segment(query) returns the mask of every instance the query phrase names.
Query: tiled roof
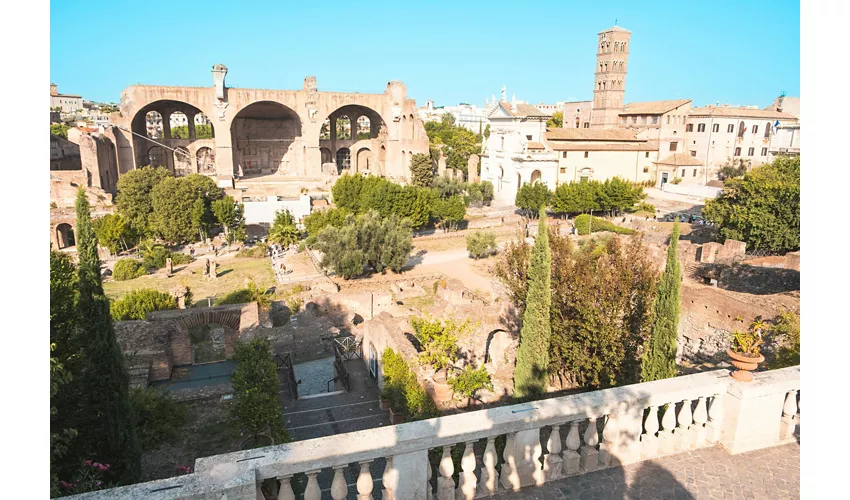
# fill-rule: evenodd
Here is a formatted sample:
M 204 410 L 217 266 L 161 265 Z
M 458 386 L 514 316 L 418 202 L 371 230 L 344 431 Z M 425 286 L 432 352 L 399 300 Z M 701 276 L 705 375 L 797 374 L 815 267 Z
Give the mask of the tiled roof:
M 636 137 L 636 131 L 628 129 L 607 129 L 563 128 L 556 128 L 547 130 L 545 137 L 547 141 L 568 140 L 577 141 L 645 141 Z
M 631 33 L 630 31 L 626 29 L 616 25 L 612 27 L 601 32 L 599 34 L 612 31 L 617 31 L 622 32 Z
M 550 143 L 550 149 L 554 151 L 657 151 L 659 147 L 655 143 L 647 141 L 639 141 L 623 143 L 609 142 L 586 142 L 572 141 L 570 142 L 554 142 Z
M 702 166 L 702 163 L 694 157 L 692 156 L 680 153 L 676 153 L 669 156 L 659 161 L 653 163 L 658 164 L 669 165 L 682 166 Z
M 527 147 L 530 150 L 541 150 L 545 149 L 544 145 L 542 143 L 534 141 L 529 141 Z
M 737 118 L 753 118 L 776 119 L 796 120 L 796 117 L 790 114 L 773 110 L 753 109 L 738 107 L 725 107 L 708 106 L 700 108 L 692 108 L 690 112 L 690 116 L 699 116 Z
M 550 116 L 532 105 L 523 103 L 516 104 L 516 112 L 512 111 L 512 107 L 510 103 L 501 100 L 498 104 L 510 115 L 516 117 L 548 117 Z
M 659 114 L 663 114 L 691 101 L 691 99 L 679 99 L 677 100 L 668 100 L 630 103 L 625 105 L 623 111 L 618 115 L 638 115 Z

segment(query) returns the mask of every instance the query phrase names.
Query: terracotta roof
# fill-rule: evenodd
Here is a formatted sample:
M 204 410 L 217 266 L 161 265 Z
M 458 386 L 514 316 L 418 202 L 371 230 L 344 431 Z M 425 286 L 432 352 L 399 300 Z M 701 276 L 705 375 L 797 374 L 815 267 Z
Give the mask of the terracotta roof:
M 659 164 L 681 166 L 702 166 L 702 163 L 694 157 L 692 156 L 680 153 L 676 153 L 658 161 L 652 163 Z
M 541 150 L 545 149 L 544 145 L 542 143 L 533 141 L 529 141 L 527 147 L 530 150 Z
M 587 142 L 571 141 L 569 142 L 556 142 L 550 143 L 550 149 L 554 151 L 658 151 L 657 144 L 647 141 L 638 141 L 625 143 L 607 142 Z
M 511 115 L 515 117 L 548 117 L 550 116 L 532 105 L 523 103 L 516 104 L 516 112 L 512 111 L 512 107 L 510 103 L 501 100 L 498 104 L 507 112 Z
M 737 118 L 752 118 L 779 119 L 796 120 L 797 118 L 790 114 L 773 110 L 757 109 L 752 109 L 740 107 L 724 107 L 709 106 L 700 108 L 692 108 L 690 112 L 690 116 L 707 116 Z
M 601 129 L 556 128 L 547 130 L 545 137 L 547 141 L 567 140 L 576 141 L 639 141 L 646 142 L 642 139 L 637 139 L 635 130 L 625 129 Z
M 680 99 L 676 100 L 669 100 L 642 102 L 629 103 L 625 105 L 623 111 L 618 115 L 635 115 L 662 114 L 668 112 L 691 101 L 691 99 Z

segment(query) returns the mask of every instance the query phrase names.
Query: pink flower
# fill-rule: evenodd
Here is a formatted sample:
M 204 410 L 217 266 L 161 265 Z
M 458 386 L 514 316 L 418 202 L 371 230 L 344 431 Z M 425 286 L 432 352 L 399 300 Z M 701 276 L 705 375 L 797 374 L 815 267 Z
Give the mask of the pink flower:
M 102 487 L 103 485 L 103 481 L 97 481 L 96 484 L 97 487 Z
M 93 465 L 91 460 L 86 460 L 85 462 L 84 460 L 84 465 L 89 466 Z

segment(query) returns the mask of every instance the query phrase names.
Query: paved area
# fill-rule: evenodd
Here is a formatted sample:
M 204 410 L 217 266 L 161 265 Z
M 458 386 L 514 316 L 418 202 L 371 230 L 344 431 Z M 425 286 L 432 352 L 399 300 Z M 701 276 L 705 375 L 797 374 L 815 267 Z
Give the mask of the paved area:
M 537 500 L 562 499 L 708 499 L 752 499 L 756 500 L 795 499 L 800 498 L 800 446 L 795 443 L 732 456 L 720 447 L 713 447 L 577 476 L 550 483 L 538 488 L 531 488 L 514 493 L 504 493 L 494 498 L 502 499 L 533 499 Z

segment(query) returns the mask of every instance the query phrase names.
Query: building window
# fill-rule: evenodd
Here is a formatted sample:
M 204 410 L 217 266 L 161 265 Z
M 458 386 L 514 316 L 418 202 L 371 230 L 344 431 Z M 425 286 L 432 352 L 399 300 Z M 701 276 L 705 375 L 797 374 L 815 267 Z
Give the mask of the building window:
M 691 150 L 690 153 L 692 157 L 695 157 L 697 153 L 695 150 Z
M 667 118 L 667 124 L 671 124 L 671 115 L 668 115 Z
M 565 174 L 566 172 L 566 168 L 561 168 L 560 171 L 561 174 Z
M 563 152 L 562 153 L 562 158 L 567 158 L 567 152 L 565 151 Z
M 589 122 L 584 122 L 583 128 L 589 128 Z
M 590 152 L 586 151 L 584 153 L 584 158 L 588 158 L 589 157 L 589 153 Z
M 647 151 L 646 153 L 645 151 L 645 158 L 649 158 L 650 154 L 651 153 Z
M 693 124 L 687 124 L 686 128 L 686 132 L 693 132 Z
M 751 146 L 748 150 L 748 156 L 750 156 L 750 157 L 754 156 L 754 148 L 752 147 Z
M 657 115 L 653 115 L 655 116 L 652 116 L 652 124 L 657 125 L 659 121 L 659 117 Z
M 627 117 L 621 115 L 620 120 L 621 125 L 626 125 L 627 121 Z
M 713 124 L 712 131 L 713 132 L 719 132 L 719 124 Z
M 685 176 L 685 171 L 684 167 L 681 171 L 681 177 L 684 178 Z
M 637 124 L 637 116 L 632 116 L 632 122 L 633 124 Z
M 700 123 L 697 128 L 697 132 L 705 132 L 705 125 L 704 123 Z
M 768 139 L 770 135 L 771 126 L 770 122 L 766 122 L 765 127 L 764 139 Z
M 504 150 L 504 136 L 500 137 L 501 142 L 500 149 L 500 150 Z
M 530 141 L 532 140 L 532 136 L 530 135 L 526 135 L 527 140 Z
M 758 132 L 758 125 L 754 125 L 752 128 L 752 133 L 755 134 Z
M 696 177 L 697 175 L 697 169 L 695 169 L 697 168 L 693 169 L 693 177 Z
M 741 148 L 736 146 L 734 154 L 735 157 L 739 157 L 741 154 Z
M 762 148 L 761 152 L 761 156 L 767 156 L 767 148 Z
M 734 131 L 734 124 L 729 124 L 727 127 L 727 133 L 733 133 Z
M 648 173 L 649 171 L 649 167 L 645 167 L 647 166 L 643 167 L 643 173 Z
M 674 152 L 677 150 L 677 142 L 673 141 L 675 142 L 670 142 L 669 151 Z

